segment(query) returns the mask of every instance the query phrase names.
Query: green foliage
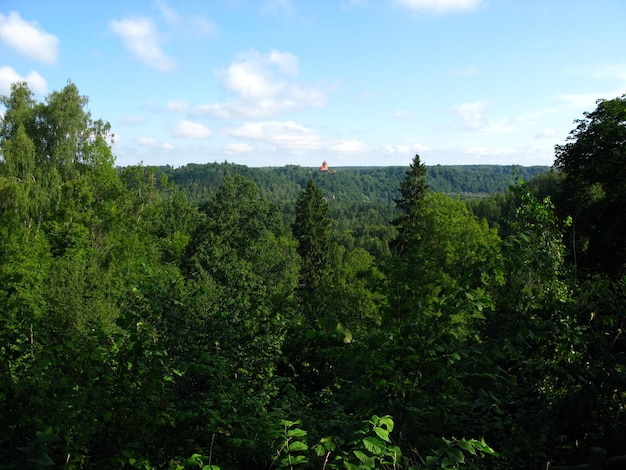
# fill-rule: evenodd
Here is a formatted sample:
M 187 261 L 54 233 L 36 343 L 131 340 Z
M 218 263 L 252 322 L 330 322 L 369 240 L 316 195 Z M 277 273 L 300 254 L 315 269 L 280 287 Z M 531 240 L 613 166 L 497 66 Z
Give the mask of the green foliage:
M 402 457 L 402 453 L 399 447 L 392 444 L 390 436 L 394 427 L 393 419 L 389 416 L 379 417 L 375 415 L 367 422 L 368 428 L 357 431 L 357 440 L 352 443 L 353 448 L 351 452 L 356 458 L 349 459 L 348 456 L 344 456 L 343 465 L 346 470 L 369 469 L 389 467 L 395 467 L 400 464 Z
M 624 273 L 626 262 L 626 246 L 623 235 L 626 230 L 626 220 L 623 209 L 626 199 L 626 172 L 624 163 L 626 156 L 626 95 L 610 100 L 598 100 L 596 110 L 584 114 L 584 119 L 575 120 L 577 126 L 570 134 L 567 144 L 557 146 L 555 164 L 565 175 L 562 186 L 562 202 L 563 210 L 574 218 L 575 225 L 572 234 L 572 250 L 575 257 L 575 262 L 585 273 L 598 272 L 618 277 Z
M 432 455 L 426 456 L 422 465 L 418 465 L 410 468 L 421 469 L 430 469 L 437 468 L 449 470 L 458 469 L 462 465 L 468 465 L 475 468 L 484 468 L 476 461 L 476 457 L 480 457 L 487 455 L 498 457 L 498 453 L 485 443 L 484 439 L 458 439 L 454 438 L 450 440 L 443 438 L 444 447 L 432 451 Z
M 309 449 L 305 439 L 307 432 L 299 427 L 301 423 L 298 421 L 280 420 L 283 427 L 281 439 L 282 441 L 278 449 L 274 458 L 278 468 L 287 468 L 291 469 L 295 466 L 306 464 L 308 462 L 307 453 Z
M 331 256 L 330 235 L 330 221 L 328 217 L 328 205 L 319 189 L 311 179 L 307 184 L 306 188 L 296 203 L 296 212 L 295 221 L 292 227 L 293 236 L 297 243 L 297 251 L 301 259 L 300 272 L 297 293 L 297 298 L 309 320 L 313 321 L 312 315 L 324 310 L 324 299 L 323 292 L 326 286 Z
M 7 468 L 171 468 L 229 469 L 304 468 L 545 468 L 545 461 L 576 461 L 585 447 L 599 445 L 616 452 L 626 437 L 626 368 L 624 339 L 626 279 L 596 256 L 600 248 L 621 257 L 610 207 L 619 193 L 620 170 L 607 155 L 620 159 L 623 102 L 602 102 L 561 150 L 564 173 L 550 172 L 485 199 L 468 202 L 450 194 L 485 192 L 515 178 L 514 168 L 426 168 L 416 156 L 410 168 L 354 168 L 325 173 L 299 167 L 253 169 L 231 164 L 191 165 L 180 169 L 145 167 L 114 168 L 109 124 L 90 118 L 85 99 L 71 83 L 38 104 L 25 84 L 16 84 L 5 98 L 0 133 L 0 464 Z M 584 256 L 585 277 L 568 251 L 572 241 L 585 242 L 572 253 Z M 581 206 L 572 212 L 573 196 L 580 197 Z M 440 439 L 458 436 L 485 436 L 479 439 Z M 599 145 L 594 147 L 590 134 L 598 131 Z
M 393 221 L 393 225 L 397 227 L 398 233 L 396 240 L 394 240 L 394 247 L 396 252 L 402 254 L 412 243 L 415 238 L 419 238 L 419 234 L 414 233 L 418 226 L 418 221 L 428 189 L 425 178 L 426 170 L 425 165 L 421 163 L 419 155 L 416 154 L 411 165 L 405 174 L 404 178 L 400 183 L 399 187 L 400 197 L 394 200 L 400 213 Z
M 224 162 L 223 163 L 189 164 L 178 168 L 166 167 L 158 167 L 157 171 L 168 176 L 176 186 L 186 191 L 194 201 L 202 201 L 221 184 L 227 175 L 237 174 L 250 179 L 258 186 L 263 196 L 271 201 L 292 206 L 311 178 L 332 206 L 347 207 L 362 205 L 369 208 L 385 206 L 389 207 L 399 195 L 398 188 L 407 171 L 407 166 L 347 167 L 336 167 L 334 172 L 322 173 L 316 168 L 295 166 L 253 168 Z M 549 171 L 549 167 L 542 166 L 532 167 L 492 165 L 436 165 L 427 167 L 425 176 L 427 184 L 433 192 L 473 199 L 504 191 L 519 178 L 528 181 Z
M 493 306 L 492 291 L 501 282 L 498 277 L 501 272 L 500 240 L 495 231 L 475 218 L 461 201 L 443 195 L 426 193 L 419 177 L 424 169 L 418 168 L 407 174 L 406 200 L 402 201 L 403 212 L 400 216 L 398 248 L 386 268 L 386 288 L 385 331 L 391 340 L 378 347 L 386 364 L 373 372 L 372 379 L 377 386 L 379 397 L 393 413 L 406 444 L 428 446 L 432 444 L 432 436 L 449 434 L 455 431 L 443 423 L 454 418 L 445 414 L 454 412 L 454 408 L 468 399 L 469 392 L 459 378 L 468 373 L 465 369 L 466 360 L 476 353 L 476 342 L 480 340 L 478 327 Z M 420 422 L 433 423 L 427 435 L 420 433 Z

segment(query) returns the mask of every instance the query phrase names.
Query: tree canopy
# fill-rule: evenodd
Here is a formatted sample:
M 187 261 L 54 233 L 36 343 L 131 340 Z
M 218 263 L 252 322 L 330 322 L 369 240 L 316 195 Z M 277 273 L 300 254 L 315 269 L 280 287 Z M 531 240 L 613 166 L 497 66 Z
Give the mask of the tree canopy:
M 507 191 L 473 200 L 435 190 L 417 154 L 409 168 L 363 170 L 348 189 L 341 173 L 311 173 L 296 166 L 274 170 L 291 178 L 282 188 L 269 170 L 216 163 L 204 175 L 183 167 L 184 185 L 172 169 L 137 166 L 115 168 L 110 125 L 90 117 L 87 99 L 70 83 L 38 103 L 26 85 L 17 83 L 1 101 L 4 110 L 0 131 L 0 464 L 3 468 L 282 469 L 322 469 L 544 468 L 548 465 L 583 462 L 590 447 L 603 447 L 609 455 L 623 454 L 626 434 L 626 341 L 622 332 L 626 321 L 622 225 L 624 98 L 602 102 L 580 122 L 566 145 L 557 148 L 557 170 L 526 181 L 513 182 Z
M 599 100 L 594 111 L 585 113 L 584 118 L 576 121 L 577 127 L 571 132 L 566 144 L 557 146 L 555 166 L 564 173 L 563 188 L 563 208 L 572 215 L 575 223 L 572 241 L 575 245 L 573 249 L 577 262 L 584 271 L 599 271 L 612 275 L 620 275 L 626 273 L 626 243 L 623 236 L 626 231 L 626 216 L 623 209 L 626 203 L 626 94 L 611 100 Z

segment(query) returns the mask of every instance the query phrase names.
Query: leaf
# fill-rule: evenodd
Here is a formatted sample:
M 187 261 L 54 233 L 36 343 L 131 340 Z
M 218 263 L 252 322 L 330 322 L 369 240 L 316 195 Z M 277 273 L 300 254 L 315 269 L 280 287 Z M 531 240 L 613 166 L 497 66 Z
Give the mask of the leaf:
M 450 459 L 454 463 L 462 463 L 465 461 L 465 457 L 462 451 L 457 447 L 453 447 L 446 450 L 446 457 Z
M 380 427 L 374 427 L 373 429 L 376 434 L 383 440 L 387 442 L 390 442 L 389 433 L 387 430 Z
M 356 457 L 365 465 L 371 468 L 375 468 L 375 459 L 358 450 L 354 450 L 353 452 Z
M 303 455 L 299 455 L 292 458 L 291 457 L 290 464 L 292 465 L 296 465 L 306 463 L 308 462 L 308 459 Z
M 288 448 L 289 452 L 305 451 L 308 450 L 308 445 L 305 443 L 301 441 L 294 441 L 289 444 Z
M 384 427 L 390 432 L 392 432 L 394 428 L 394 422 L 391 416 L 390 417 L 389 415 L 378 418 L 378 426 L 380 427 Z
M 323 445 L 319 444 L 315 446 L 314 447 L 314 451 L 316 455 L 316 456 L 320 457 L 326 454 L 327 452 L 327 451 Z
M 476 455 L 476 450 L 473 444 L 473 441 L 468 441 L 464 439 L 460 439 L 462 440 L 457 441 L 457 445 L 462 449 L 472 454 L 472 455 Z
M 335 441 L 333 437 L 325 437 L 320 439 L 320 443 L 324 445 L 325 448 L 332 450 L 334 450 L 336 447 Z
M 480 441 L 474 440 L 473 443 L 476 448 L 480 451 L 490 455 L 497 456 L 499 455 L 495 450 L 488 445 L 486 443 L 482 437 Z
M 302 437 L 307 435 L 307 431 L 303 430 L 299 428 L 294 428 L 296 429 L 291 429 L 287 430 L 286 435 L 289 437 Z
M 362 441 L 366 449 L 370 452 L 376 455 L 382 455 L 385 449 L 385 445 L 384 442 L 377 438 L 373 437 L 365 437 Z M 374 428 L 377 429 L 379 428 Z

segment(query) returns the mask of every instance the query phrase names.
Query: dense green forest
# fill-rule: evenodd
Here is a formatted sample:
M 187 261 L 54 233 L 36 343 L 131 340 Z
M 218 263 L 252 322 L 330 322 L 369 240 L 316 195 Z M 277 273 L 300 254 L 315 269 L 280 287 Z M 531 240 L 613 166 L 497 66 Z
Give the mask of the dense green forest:
M 313 179 L 329 202 L 336 201 L 343 205 L 350 204 L 392 204 L 399 194 L 398 187 L 404 176 L 407 168 L 402 166 L 390 167 L 341 167 L 323 172 L 316 168 L 295 166 L 255 168 L 225 162 L 208 164 L 191 164 L 178 168 L 168 166 L 156 168 L 158 174 L 166 174 L 175 185 L 189 194 L 192 200 L 201 201 L 221 183 L 227 175 L 237 174 L 252 180 L 257 186 L 262 196 L 272 201 L 293 205 L 309 180 Z M 502 193 L 518 180 L 528 181 L 550 171 L 550 167 L 542 166 L 527 167 L 515 166 L 481 165 L 449 166 L 436 165 L 428 168 L 424 178 L 432 191 L 465 198 L 478 198 L 497 193 Z
M 72 83 L 38 103 L 23 82 L 0 100 L 3 110 L 0 132 L 0 462 L 1 468 L 327 469 L 540 468 L 586 461 L 590 448 L 602 447 L 609 457 L 626 453 L 626 343 L 624 339 L 626 288 L 626 96 L 597 103 L 596 109 L 577 120 L 566 144 L 555 148 L 555 167 L 425 167 L 418 154 L 407 168 L 337 168 L 335 173 L 293 166 L 255 169 L 226 163 L 180 167 L 115 167 L 109 123 L 89 115 L 87 100 Z

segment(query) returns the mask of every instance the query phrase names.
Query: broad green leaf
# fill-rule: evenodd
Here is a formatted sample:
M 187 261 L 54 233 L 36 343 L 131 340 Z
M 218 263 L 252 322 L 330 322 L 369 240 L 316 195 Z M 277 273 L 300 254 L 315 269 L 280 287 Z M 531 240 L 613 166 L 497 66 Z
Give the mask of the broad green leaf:
M 370 468 L 374 468 L 375 466 L 375 459 L 358 450 L 354 450 L 353 452 L 354 454 L 362 463 Z
M 378 426 L 382 427 L 386 427 L 389 432 L 392 432 L 394 428 L 394 422 L 392 418 L 392 417 L 387 415 L 387 416 L 380 417 L 378 420 Z
M 302 437 L 307 435 L 307 431 L 303 430 L 299 428 L 294 428 L 296 429 L 291 429 L 287 430 L 286 435 L 289 437 Z
M 292 465 L 296 465 L 306 463 L 308 462 L 308 459 L 303 455 L 297 455 L 299 456 L 292 457 L 290 460 L 290 464 Z
M 385 449 L 385 443 L 379 439 L 375 437 L 365 437 L 362 441 L 366 449 L 370 452 L 376 455 L 382 455 Z M 377 429 L 379 428 L 374 428 Z
M 308 445 L 305 443 L 301 441 L 292 441 L 288 446 L 288 448 L 289 452 L 304 451 L 308 450 Z
M 376 434 L 383 440 L 387 442 L 390 442 L 389 433 L 390 432 L 385 429 L 380 427 L 374 427 L 373 429 Z
M 472 455 L 476 455 L 476 450 L 473 444 L 473 440 L 468 441 L 464 439 L 460 439 L 462 440 L 457 441 L 457 445 L 462 449 L 472 454 Z

